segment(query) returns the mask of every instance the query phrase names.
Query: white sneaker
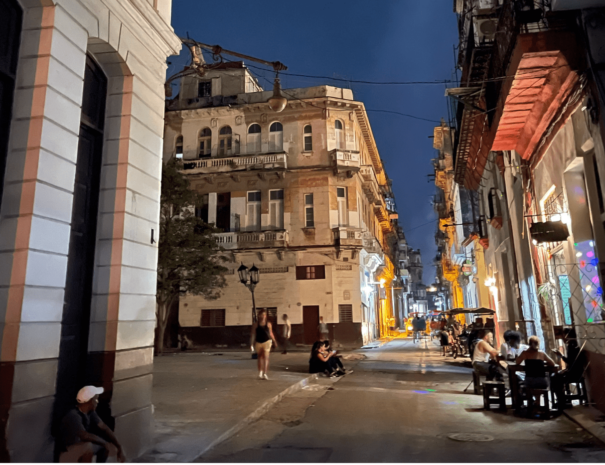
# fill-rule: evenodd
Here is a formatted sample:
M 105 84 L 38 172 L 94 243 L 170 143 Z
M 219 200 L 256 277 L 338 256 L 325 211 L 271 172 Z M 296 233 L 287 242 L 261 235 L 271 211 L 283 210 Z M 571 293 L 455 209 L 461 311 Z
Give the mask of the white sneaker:
M 265 372 L 262 376 L 262 379 L 266 380 L 270 380 L 269 379 L 266 373 Z
M 259 372 L 258 378 L 260 379 L 264 379 L 263 375 L 265 374 L 261 371 L 262 372 Z

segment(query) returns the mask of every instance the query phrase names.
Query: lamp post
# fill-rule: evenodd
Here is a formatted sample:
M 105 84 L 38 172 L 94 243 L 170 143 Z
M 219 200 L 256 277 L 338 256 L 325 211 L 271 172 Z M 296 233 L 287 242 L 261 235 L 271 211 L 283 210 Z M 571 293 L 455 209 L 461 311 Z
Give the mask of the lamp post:
M 249 269 L 242 263 L 238 269 L 238 273 L 241 283 L 245 285 L 250 291 L 252 295 L 252 321 L 254 324 L 257 320 L 254 294 L 254 290 L 259 281 L 259 269 L 253 264 L 251 268 Z
M 257 319 L 255 303 L 254 290 L 260 279 L 259 276 L 259 269 L 253 264 L 249 270 L 242 262 L 241 265 L 238 269 L 238 273 L 240 281 L 243 284 L 250 290 L 252 297 L 252 324 L 256 323 Z M 252 355 L 252 359 L 256 359 L 258 354 L 254 353 Z

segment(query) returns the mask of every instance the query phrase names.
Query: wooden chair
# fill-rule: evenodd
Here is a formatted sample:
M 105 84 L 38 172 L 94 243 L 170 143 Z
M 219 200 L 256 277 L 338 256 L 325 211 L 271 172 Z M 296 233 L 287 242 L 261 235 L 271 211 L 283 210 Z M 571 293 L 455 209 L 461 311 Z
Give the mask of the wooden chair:
M 588 405 L 588 397 L 586 385 L 584 378 L 580 378 L 580 380 L 576 382 L 572 382 L 564 384 L 565 402 L 569 404 L 574 400 L 579 400 L 581 405 Z M 575 394 L 572 390 L 572 386 L 575 386 Z
M 526 388 L 527 412 L 528 417 L 532 417 L 535 411 L 540 417 L 550 418 L 550 412 L 549 389 Z M 545 362 L 541 360 L 525 360 L 525 366 L 526 378 L 547 378 L 547 372 Z
M 505 384 L 501 381 L 485 381 L 482 386 L 483 388 L 483 392 L 484 410 L 490 410 L 492 405 L 498 405 L 498 410 L 506 410 Z M 496 392 L 496 396 L 493 396 L 494 389 Z

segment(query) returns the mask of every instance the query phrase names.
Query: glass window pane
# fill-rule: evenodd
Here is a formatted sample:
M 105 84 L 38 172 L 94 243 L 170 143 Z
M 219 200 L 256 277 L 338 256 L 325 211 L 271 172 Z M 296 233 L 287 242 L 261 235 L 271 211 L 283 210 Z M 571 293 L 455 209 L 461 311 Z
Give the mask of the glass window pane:
M 342 129 L 343 127 L 341 121 L 337 120 L 335 122 L 335 128 L 338 129 Z
M 337 197 L 345 198 L 345 188 L 337 188 Z
M 306 194 L 305 197 L 305 204 L 308 205 L 313 205 L 313 194 Z
M 278 200 L 283 199 L 283 190 L 272 190 L 274 191 L 270 191 L 270 200 Z
M 311 151 L 312 149 L 312 136 L 305 136 L 304 139 L 304 150 L 307 151 Z
M 311 125 L 306 125 L 304 128 L 304 133 L 306 134 L 310 134 L 312 133 L 312 129 Z
M 256 124 L 254 124 L 250 126 L 248 130 L 248 133 L 251 134 L 261 133 L 261 129 L 260 125 Z
M 275 122 L 271 124 L 270 128 L 270 132 L 279 132 L 283 130 L 283 128 L 282 124 L 278 122 Z
M 231 128 L 228 126 L 226 126 L 220 129 L 220 134 L 223 135 L 231 134 L 232 132 Z

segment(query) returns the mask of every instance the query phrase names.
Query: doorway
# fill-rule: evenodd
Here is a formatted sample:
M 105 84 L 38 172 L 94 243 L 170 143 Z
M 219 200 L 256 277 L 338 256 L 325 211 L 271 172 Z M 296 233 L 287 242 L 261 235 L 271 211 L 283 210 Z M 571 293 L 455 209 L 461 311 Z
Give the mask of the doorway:
M 105 115 L 105 105 L 107 90 L 107 79 L 102 71 L 92 58 L 87 57 L 85 72 L 81 119 L 74 188 L 66 283 L 64 298 L 56 394 L 56 413 L 61 417 L 72 404 L 77 392 L 86 382 L 86 368 L 88 353 L 88 344 L 96 239 L 96 234 L 103 147 L 103 130 Z
M 229 192 L 225 193 L 217 194 L 217 206 L 216 227 L 224 232 L 230 232 L 230 221 L 231 217 L 230 212 L 230 206 L 231 202 L 230 193 Z
M 303 306 L 303 315 L 304 337 L 304 344 L 311 345 L 318 340 L 319 312 L 319 306 Z
M 8 0 L 0 3 L 0 42 L 1 46 L 0 51 L 0 202 L 1 202 L 5 168 L 8 149 L 8 144 L 12 114 L 13 100 L 19 51 L 23 13 L 19 4 L 16 0 Z

